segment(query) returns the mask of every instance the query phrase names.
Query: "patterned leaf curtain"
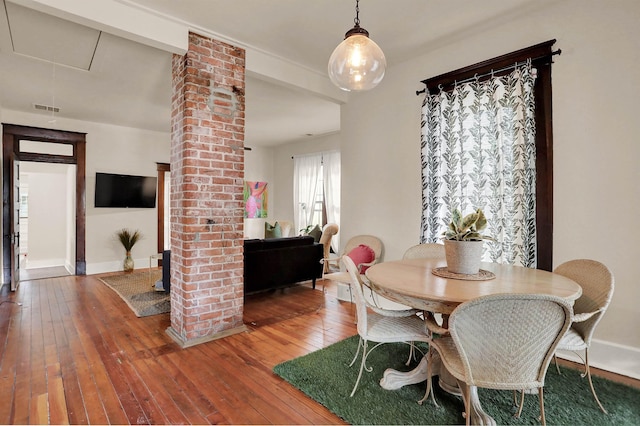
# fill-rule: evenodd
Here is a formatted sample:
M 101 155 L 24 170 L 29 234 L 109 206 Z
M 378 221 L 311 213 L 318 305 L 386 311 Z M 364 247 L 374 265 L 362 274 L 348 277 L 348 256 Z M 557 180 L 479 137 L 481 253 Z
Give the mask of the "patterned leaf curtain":
M 421 242 L 434 242 L 438 240 L 450 219 L 452 210 L 457 207 L 464 215 L 482 207 L 489 223 L 484 232 L 498 241 L 485 243 L 484 261 L 536 267 L 536 195 L 534 95 L 534 70 L 529 62 L 518 66 L 510 74 L 481 81 L 476 80 L 455 86 L 452 91 L 426 95 L 422 108 L 421 154 L 422 172 L 422 219 Z

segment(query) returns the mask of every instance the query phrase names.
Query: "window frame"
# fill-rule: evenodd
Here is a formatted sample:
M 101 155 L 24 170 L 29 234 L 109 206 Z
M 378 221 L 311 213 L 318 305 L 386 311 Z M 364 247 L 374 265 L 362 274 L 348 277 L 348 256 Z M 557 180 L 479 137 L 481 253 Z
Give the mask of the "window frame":
M 537 268 L 551 271 L 553 266 L 553 148 L 551 64 L 552 56 L 561 52 L 552 50 L 555 39 L 539 44 L 430 78 L 421 81 L 429 93 L 436 93 L 440 91 L 451 91 L 457 83 L 476 78 L 482 81 L 492 77 L 505 75 L 512 71 L 514 64 L 531 59 L 532 65 L 537 71 L 536 81 L 534 86 L 536 131 L 536 214 Z

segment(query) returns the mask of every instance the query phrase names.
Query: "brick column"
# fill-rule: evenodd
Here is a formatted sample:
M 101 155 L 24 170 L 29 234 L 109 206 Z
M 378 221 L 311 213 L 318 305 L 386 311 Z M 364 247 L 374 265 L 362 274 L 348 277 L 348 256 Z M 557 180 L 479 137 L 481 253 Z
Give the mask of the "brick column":
M 245 330 L 243 322 L 243 216 L 245 50 L 191 33 L 189 33 L 189 50 L 185 56 L 174 55 L 172 63 L 171 172 L 171 326 L 166 332 L 183 347 L 194 345 Z

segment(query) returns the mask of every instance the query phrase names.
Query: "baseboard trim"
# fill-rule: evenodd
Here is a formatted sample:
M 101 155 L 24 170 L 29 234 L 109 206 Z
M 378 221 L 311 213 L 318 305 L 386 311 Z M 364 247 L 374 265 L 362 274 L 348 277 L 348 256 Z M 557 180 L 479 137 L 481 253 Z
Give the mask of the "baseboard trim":
M 636 379 L 640 380 L 640 349 L 600 340 L 592 340 L 589 352 L 589 360 L 590 366 Z M 575 353 L 568 351 L 558 351 L 557 356 L 561 358 L 576 362 L 583 364 L 581 358 Z M 580 356 L 584 356 L 584 351 L 579 351 Z

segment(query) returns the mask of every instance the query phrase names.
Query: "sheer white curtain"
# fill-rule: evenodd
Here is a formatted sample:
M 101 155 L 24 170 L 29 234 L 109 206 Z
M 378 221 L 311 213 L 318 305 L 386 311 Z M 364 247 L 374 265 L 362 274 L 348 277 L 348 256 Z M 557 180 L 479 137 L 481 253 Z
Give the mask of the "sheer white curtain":
M 340 190 L 341 178 L 341 158 L 339 150 L 322 153 L 323 165 L 324 199 L 327 217 L 327 223 L 333 223 L 340 224 L 340 200 L 341 194 Z M 333 237 L 331 245 L 335 253 L 339 253 L 339 233 Z
M 296 232 L 301 229 L 305 228 L 311 224 L 314 204 L 317 197 L 316 193 L 318 180 L 321 176 L 322 166 L 322 153 L 294 157 L 294 180 L 293 185 L 294 219 Z
M 457 207 L 465 214 L 482 207 L 488 221 L 486 234 L 496 239 L 496 243 L 486 243 L 483 260 L 487 261 L 536 267 L 536 207 L 535 130 L 534 73 L 530 62 L 516 68 L 512 73 L 482 82 L 476 81 L 458 85 L 450 92 L 442 92 L 426 96 L 422 110 L 422 185 L 423 189 L 422 242 L 434 242 L 439 238 L 450 217 L 452 209 Z

